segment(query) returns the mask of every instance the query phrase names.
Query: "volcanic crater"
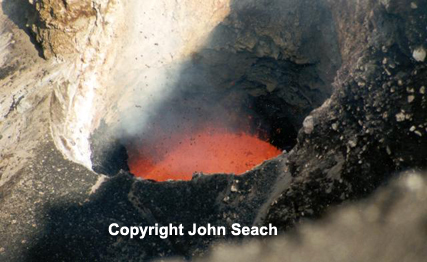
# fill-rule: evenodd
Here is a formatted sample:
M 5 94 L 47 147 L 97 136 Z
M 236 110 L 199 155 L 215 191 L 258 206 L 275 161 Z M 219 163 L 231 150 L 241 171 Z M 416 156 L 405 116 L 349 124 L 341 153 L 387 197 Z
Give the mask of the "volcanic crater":
M 273 0 L 133 1 L 84 0 L 56 2 L 51 0 L 23 1 L 4 0 L 1 7 L 0 58 L 8 65 L 0 67 L 0 79 L 4 94 L 0 99 L 0 261 L 134 261 L 170 258 L 221 261 L 222 255 L 249 261 L 279 261 L 291 254 L 290 261 L 315 260 L 332 261 L 339 256 L 341 260 L 378 261 L 379 254 L 404 261 L 408 252 L 419 262 L 425 258 L 425 207 L 425 177 L 415 175 L 390 183 L 402 171 L 413 173 L 426 169 L 427 144 L 426 47 L 427 5 L 424 1 Z M 256 238 L 249 244 L 234 236 L 172 236 L 165 240 L 153 235 L 141 241 L 124 236 L 110 236 L 107 226 L 111 224 L 141 226 L 176 224 L 191 229 L 193 224 L 231 227 L 235 222 L 245 227 L 275 225 L 282 234 L 277 240 Z M 237 243 L 241 246 L 223 251 L 213 250 L 213 257 L 205 258 L 210 247 L 218 243 Z M 341 214 L 326 218 L 332 207 L 339 207 Z M 371 196 L 380 186 L 388 186 L 376 196 Z M 367 202 L 353 204 L 362 199 Z

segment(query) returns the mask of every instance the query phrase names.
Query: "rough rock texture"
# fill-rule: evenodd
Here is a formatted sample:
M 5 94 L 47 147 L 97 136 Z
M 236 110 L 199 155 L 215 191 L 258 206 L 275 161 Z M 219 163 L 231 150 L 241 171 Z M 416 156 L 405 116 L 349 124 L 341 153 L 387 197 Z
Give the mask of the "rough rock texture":
M 36 41 L 40 43 L 43 49 L 43 56 L 48 59 L 54 56 L 61 57 L 78 53 L 84 50 L 78 50 L 88 38 L 90 33 L 92 33 L 92 28 L 93 24 L 96 20 L 96 16 L 98 11 L 96 1 L 88 0 L 79 1 L 71 0 L 60 1 L 52 0 L 36 0 L 33 3 L 35 9 L 30 18 L 28 24 L 35 36 Z
M 198 176 L 189 182 L 178 181 L 165 183 L 156 183 L 152 181 L 136 180 L 130 173 L 122 172 L 110 178 L 101 178 L 96 185 L 82 197 L 88 197 L 82 202 L 68 201 L 49 206 L 46 219 L 40 225 L 41 229 L 28 241 L 27 250 L 23 255 L 14 253 L 7 246 L 8 258 L 24 257 L 28 261 L 91 261 L 139 261 L 172 256 L 188 258 L 202 254 L 212 242 L 221 240 L 230 236 L 184 236 L 161 239 L 157 236 L 150 236 L 143 239 L 135 238 L 110 236 L 107 230 L 109 224 L 148 226 L 175 224 L 183 224 L 186 230 L 191 230 L 193 222 L 203 226 L 208 223 L 229 227 L 235 222 L 250 226 L 257 215 L 258 210 L 264 206 L 271 189 L 276 181 L 278 161 L 268 164 L 244 177 L 226 175 Z
M 28 110 L 29 115 L 38 104 L 37 100 L 48 100 L 46 107 L 49 125 L 45 125 L 39 129 L 47 128 L 51 130 L 56 145 L 65 156 L 90 168 L 90 150 L 88 140 L 93 124 L 99 120 L 95 109 L 103 105 L 103 94 L 107 91 L 102 86 L 104 81 L 108 81 L 108 71 L 111 67 L 115 56 L 115 45 L 111 44 L 115 36 L 114 32 L 123 26 L 119 19 L 123 7 L 116 1 L 102 1 L 94 2 L 90 5 L 97 12 L 96 19 L 88 20 L 70 20 L 72 13 L 57 8 L 64 5 L 71 10 L 80 10 L 78 2 L 74 4 L 57 1 L 52 1 L 53 6 L 49 7 L 47 3 L 37 2 L 38 12 L 34 13 L 33 6 L 23 1 L 4 1 L 2 5 L 5 15 L 17 26 L 5 24 L 5 29 L 14 31 L 13 36 L 23 42 L 24 37 L 15 32 L 21 27 L 28 31 L 28 26 L 39 29 L 42 52 L 46 54 L 58 51 L 56 58 L 48 61 L 39 61 L 31 67 L 27 66 L 13 72 L 19 73 L 18 81 L 11 81 L 15 76 L 11 76 L 2 80 L 12 91 L 5 91 L 5 96 L 12 93 L 6 101 L 2 110 L 7 108 L 7 104 L 11 104 L 11 108 L 21 105 L 21 112 Z M 19 65 L 24 65 L 33 60 L 29 51 L 22 53 L 9 47 L 4 49 L 5 56 L 15 59 Z M 22 117 L 11 110 L 10 114 L 4 113 L 1 117 L 12 119 Z M 79 31 L 65 27 L 74 25 L 71 21 L 78 22 L 84 28 Z M 18 60 L 22 54 L 28 55 L 28 60 Z M 63 45 L 74 45 L 74 52 L 67 52 L 71 49 Z M 20 128 L 22 132 L 26 132 L 29 125 Z M 47 35 L 48 39 L 43 40 L 43 35 Z M 38 18 L 33 20 L 32 15 Z M 46 133 L 40 130 L 41 135 Z M 40 22 L 44 20 L 47 24 Z
M 426 168 L 427 146 L 427 98 L 424 90 L 427 79 L 427 66 L 413 59 L 411 50 L 419 46 L 423 46 L 427 36 L 425 29 L 427 22 L 426 3 L 421 1 L 417 4 L 418 8 L 411 8 L 409 0 L 405 4 L 394 4 L 393 0 L 386 6 L 375 1 L 363 1 L 350 5 L 331 3 L 331 8 L 337 21 L 343 57 L 343 64 L 334 83 L 336 88 L 331 98 L 309 116 L 310 120 L 305 121 L 306 126 L 299 132 L 298 143 L 289 155 L 289 163 L 285 170 L 295 178 L 290 186 L 273 203 L 266 220 L 280 226 L 284 229 L 293 226 L 303 217 L 317 217 L 330 205 L 339 203 L 345 200 L 364 197 L 392 176 L 394 172 L 408 168 Z M 356 19 L 349 22 L 345 19 Z
M 22 0 L 5 0 L 1 2 L 0 26 L 0 190 L 0 261 L 128 261 L 173 256 L 189 257 L 203 253 L 214 238 L 150 239 L 142 241 L 107 235 L 108 224 L 115 222 L 125 225 L 142 225 L 156 222 L 229 224 L 235 221 L 250 225 L 273 223 L 285 231 L 306 219 L 316 219 L 323 215 L 329 206 L 366 197 L 400 170 L 426 168 L 427 158 L 426 61 L 427 7 L 425 1 L 375 1 L 371 0 L 307 1 L 140 1 L 36 1 L 33 6 Z M 169 87 L 185 87 L 185 91 L 197 91 L 204 79 L 210 79 L 211 86 L 228 88 L 240 98 L 249 94 L 271 123 L 290 123 L 295 132 L 289 139 L 299 139 L 293 149 L 240 177 L 221 175 L 195 177 L 192 181 L 156 183 L 136 179 L 108 160 L 119 151 L 107 149 L 92 157 L 89 138 L 103 117 L 108 124 L 135 121 L 135 112 L 158 109 L 150 102 L 170 93 Z M 405 243 L 390 241 L 383 248 L 399 252 L 394 257 L 409 261 L 421 261 L 425 256 L 425 214 L 423 208 L 425 180 L 414 176 L 403 186 L 395 185 L 379 194 L 375 204 L 361 204 L 355 209 L 367 208 L 362 214 L 355 214 L 352 206 L 335 216 L 330 224 L 303 227 L 301 235 L 317 243 L 294 244 L 295 240 L 277 240 L 278 246 L 271 244 L 268 259 L 275 262 L 284 247 L 290 245 L 289 254 L 305 256 L 304 252 L 321 248 L 326 236 L 333 236 L 331 246 L 341 248 L 332 254 L 338 260 L 358 255 L 363 260 L 373 259 L 383 249 L 375 248 L 379 241 L 404 233 Z M 40 43 L 44 56 L 58 59 L 41 60 L 25 31 L 27 22 Z M 345 242 L 339 232 L 365 226 L 370 230 L 357 233 L 354 242 Z M 123 125 L 130 134 L 139 133 L 146 122 L 140 121 L 135 126 Z M 99 138 L 111 145 L 117 146 L 116 138 L 100 134 Z M 245 249 L 245 253 L 259 248 L 259 242 Z M 156 90 L 159 97 L 147 95 L 146 90 Z M 134 109 L 124 111 L 123 103 Z M 111 177 L 93 172 L 92 168 Z M 117 156 L 125 158 L 123 150 Z M 361 253 L 362 248 L 373 253 Z M 332 97 L 323 102 L 332 91 Z
M 426 229 L 427 213 L 425 202 L 427 198 L 427 183 L 425 175 L 411 173 L 413 174 L 403 176 L 378 192 L 369 199 L 357 204 L 348 205 L 334 212 L 320 222 L 305 224 L 287 236 L 265 241 L 251 241 L 242 245 L 217 245 L 211 251 L 207 259 L 197 260 L 195 261 L 284 261 L 317 261 L 321 262 L 346 261 L 379 261 L 383 262 L 402 261 L 424 261 L 427 254 L 427 233 Z
M 55 206 L 70 205 L 82 205 L 93 192 L 93 188 L 99 176 L 80 165 L 64 159 L 62 155 L 55 147 L 48 135 L 43 140 L 39 140 L 38 148 L 32 153 L 36 156 L 25 163 L 25 167 L 19 170 L 0 190 L 0 203 L 2 207 L 0 214 L 1 223 L 0 230 L 0 261 L 33 261 L 38 258 L 34 256 L 28 256 L 27 252 L 34 243 L 38 243 L 44 236 L 51 234 L 53 229 L 47 227 L 54 217 L 50 212 Z
M 45 61 L 38 56 L 38 51 L 31 42 L 27 32 L 28 15 L 32 13 L 32 6 L 25 1 L 14 1 L 6 0 L 1 2 L 0 23 L 0 57 L 1 87 L 0 110 L 0 192 L 1 218 L 0 261 L 22 261 L 29 258 L 25 254 L 29 247 L 29 242 L 38 242 L 32 238 L 42 230 L 51 207 L 65 203 L 83 202 L 90 193 L 92 188 L 101 176 L 83 166 L 85 151 L 81 146 L 85 135 L 89 136 L 91 122 L 96 117 L 88 114 L 84 115 L 80 112 L 89 112 L 103 97 L 97 97 L 96 87 L 99 83 L 97 78 L 105 74 L 98 71 L 101 67 L 105 70 L 109 67 L 109 61 L 100 50 L 108 51 L 108 41 L 112 28 L 106 25 L 111 19 L 110 13 L 104 13 L 97 18 L 106 22 L 103 26 L 94 26 L 91 35 L 92 39 L 104 40 L 102 45 L 95 41 L 85 42 L 85 47 L 82 52 L 69 57 L 65 61 L 53 60 Z M 112 9 L 119 14 L 119 9 Z

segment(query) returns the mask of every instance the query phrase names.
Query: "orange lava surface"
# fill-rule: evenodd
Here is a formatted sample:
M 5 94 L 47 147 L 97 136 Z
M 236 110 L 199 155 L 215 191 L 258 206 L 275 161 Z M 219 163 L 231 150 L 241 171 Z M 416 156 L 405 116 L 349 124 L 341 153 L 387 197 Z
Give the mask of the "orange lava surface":
M 170 136 L 165 136 L 151 146 L 128 150 L 129 154 L 129 166 L 132 173 L 137 176 L 158 181 L 175 180 L 191 180 L 192 176 L 195 172 L 201 172 L 210 174 L 219 173 L 226 173 L 241 174 L 261 163 L 265 160 L 279 155 L 281 151 L 266 141 L 264 141 L 254 135 L 242 133 L 235 133 L 223 128 L 205 128 L 195 132 L 194 134 L 178 134 Z

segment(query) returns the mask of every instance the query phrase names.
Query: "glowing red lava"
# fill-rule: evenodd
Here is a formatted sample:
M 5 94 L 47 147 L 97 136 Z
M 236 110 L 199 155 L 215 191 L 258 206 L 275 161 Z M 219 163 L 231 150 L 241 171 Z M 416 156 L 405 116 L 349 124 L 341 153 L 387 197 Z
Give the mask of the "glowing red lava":
M 191 180 L 193 173 L 197 172 L 210 173 L 228 173 L 241 174 L 268 159 L 278 155 L 282 152 L 269 143 L 260 139 L 254 135 L 242 133 L 234 133 L 222 128 L 205 128 L 192 134 L 183 134 L 164 137 L 161 142 L 155 143 L 155 147 L 133 150 L 129 150 L 129 165 L 132 173 L 137 176 L 158 181 L 163 181 L 171 179 L 176 180 Z

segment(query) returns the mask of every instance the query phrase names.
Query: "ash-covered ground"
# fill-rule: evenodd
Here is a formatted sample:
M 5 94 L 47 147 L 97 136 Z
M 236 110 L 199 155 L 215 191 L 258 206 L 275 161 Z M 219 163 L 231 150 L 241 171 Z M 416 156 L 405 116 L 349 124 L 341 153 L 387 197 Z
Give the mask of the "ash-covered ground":
M 425 261 L 427 246 L 426 179 L 423 172 L 427 167 L 427 4 L 424 0 L 404 1 L 297 0 L 275 1 L 211 1 L 201 4 L 196 1 L 149 1 L 145 3 L 93 0 L 79 2 L 43 0 L 29 2 L 6 0 L 1 2 L 0 135 L 0 261 L 140 261 L 169 258 L 214 261 L 303 261 Z M 177 68 L 172 82 L 179 92 L 166 92 L 162 89 L 156 93 L 168 93 L 167 102 L 181 99 L 183 94 L 230 94 L 220 101 L 225 108 L 234 106 L 238 112 L 250 102 L 261 124 L 268 123 L 273 131 L 281 128 L 289 130 L 285 138 L 274 132 L 270 134 L 281 147 L 291 149 L 241 176 L 227 175 L 197 175 L 190 181 L 157 182 L 137 179 L 127 171 L 125 143 L 131 141 L 144 125 L 146 117 L 138 113 L 150 84 L 160 88 L 156 77 L 166 69 Z M 274 224 L 282 234 L 277 237 L 251 240 L 231 237 L 183 237 L 134 239 L 108 235 L 108 227 L 112 222 L 121 225 L 183 224 L 187 227 L 193 223 L 229 226 L 234 223 L 250 226 Z M 150 118 L 159 119 L 169 109 L 167 105 L 157 105 Z M 153 23 L 150 18 L 161 20 L 164 16 L 166 23 Z M 176 117 L 187 111 L 178 107 Z M 134 110 L 124 111 L 123 103 Z M 183 50 L 173 49 L 183 43 Z

